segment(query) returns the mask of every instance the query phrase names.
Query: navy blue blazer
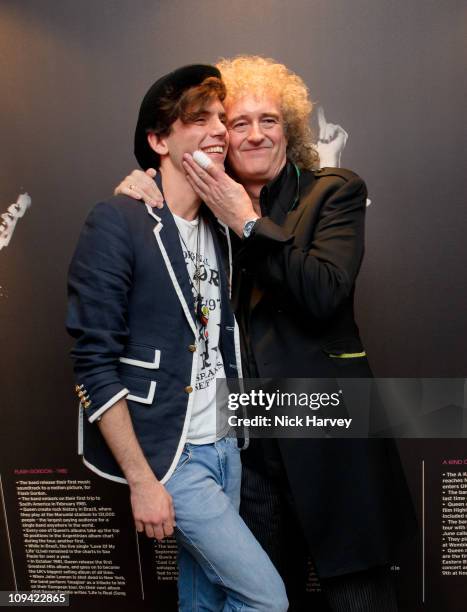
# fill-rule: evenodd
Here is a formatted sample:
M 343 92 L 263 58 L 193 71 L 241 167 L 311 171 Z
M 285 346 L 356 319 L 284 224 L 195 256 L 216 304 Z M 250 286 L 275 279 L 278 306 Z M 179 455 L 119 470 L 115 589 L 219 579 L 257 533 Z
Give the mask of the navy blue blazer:
M 77 382 L 76 391 L 80 399 L 79 445 L 85 464 L 102 476 L 121 482 L 126 482 L 95 421 L 119 399 L 126 397 L 135 433 L 146 457 L 158 479 L 165 483 L 174 471 L 185 442 L 192 408 L 198 364 L 198 336 L 193 311 L 193 295 L 175 221 L 167 205 L 156 211 L 125 196 L 117 196 L 95 206 L 88 216 L 69 269 L 69 301 L 67 328 L 76 341 L 72 354 Z M 202 211 L 212 230 L 219 269 L 221 304 L 220 348 L 227 378 L 235 378 L 240 375 L 240 351 L 235 320 L 230 304 L 230 286 L 229 235 L 204 206 Z

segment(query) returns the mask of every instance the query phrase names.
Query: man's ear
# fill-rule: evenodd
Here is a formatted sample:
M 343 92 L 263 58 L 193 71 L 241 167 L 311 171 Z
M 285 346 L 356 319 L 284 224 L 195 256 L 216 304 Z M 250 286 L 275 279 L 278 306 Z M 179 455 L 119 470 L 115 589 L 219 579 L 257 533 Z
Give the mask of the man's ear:
M 161 137 L 154 133 L 147 134 L 147 138 L 149 145 L 155 152 L 161 156 L 168 154 L 168 146 L 167 141 L 165 137 Z

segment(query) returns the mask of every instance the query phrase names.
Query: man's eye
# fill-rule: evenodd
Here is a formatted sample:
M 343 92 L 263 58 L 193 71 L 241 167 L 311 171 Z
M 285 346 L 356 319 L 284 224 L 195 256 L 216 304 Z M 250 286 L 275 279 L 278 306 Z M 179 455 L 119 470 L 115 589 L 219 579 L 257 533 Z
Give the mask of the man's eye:
M 276 119 L 271 117 L 272 118 L 263 118 L 261 121 L 261 123 L 264 127 L 269 128 L 277 124 L 277 120 Z
M 236 131 L 241 132 L 246 130 L 248 125 L 247 122 L 241 121 L 243 122 L 237 122 L 232 125 L 232 129 Z

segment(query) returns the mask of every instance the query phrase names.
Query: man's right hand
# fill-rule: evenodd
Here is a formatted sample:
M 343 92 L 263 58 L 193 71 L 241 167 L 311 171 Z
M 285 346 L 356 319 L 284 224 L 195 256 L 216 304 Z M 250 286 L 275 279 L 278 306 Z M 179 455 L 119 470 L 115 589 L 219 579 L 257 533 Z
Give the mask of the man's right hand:
M 133 515 L 135 522 L 136 528 L 138 532 L 145 532 L 148 537 L 155 538 L 160 541 L 167 537 L 172 535 L 175 527 L 175 514 L 172 497 L 161 483 L 155 479 L 150 481 L 144 481 L 130 487 L 131 492 L 130 496 Z
M 172 498 L 165 488 L 157 479 L 145 456 L 136 436 L 130 416 L 126 399 L 120 399 L 103 413 L 98 423 L 99 428 L 122 471 L 129 485 L 132 510 L 136 528 L 139 533 L 145 531 L 148 537 L 161 540 L 165 537 L 172 535 L 175 524 L 175 513 Z
M 162 195 L 153 179 L 157 173 L 156 169 L 149 168 L 145 172 L 136 169 L 132 171 L 130 175 L 126 176 L 120 184 L 115 188 L 114 195 L 124 194 L 134 199 L 142 200 L 147 204 L 154 208 L 163 208 L 163 199 Z

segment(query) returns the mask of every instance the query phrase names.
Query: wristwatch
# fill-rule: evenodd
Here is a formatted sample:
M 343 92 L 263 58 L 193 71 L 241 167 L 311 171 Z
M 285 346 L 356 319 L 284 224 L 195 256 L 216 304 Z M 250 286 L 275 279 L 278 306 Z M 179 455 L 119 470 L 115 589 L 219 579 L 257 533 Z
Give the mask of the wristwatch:
M 258 219 L 259 218 L 254 219 L 247 220 L 244 224 L 243 229 L 243 237 L 244 239 L 249 238 Z

